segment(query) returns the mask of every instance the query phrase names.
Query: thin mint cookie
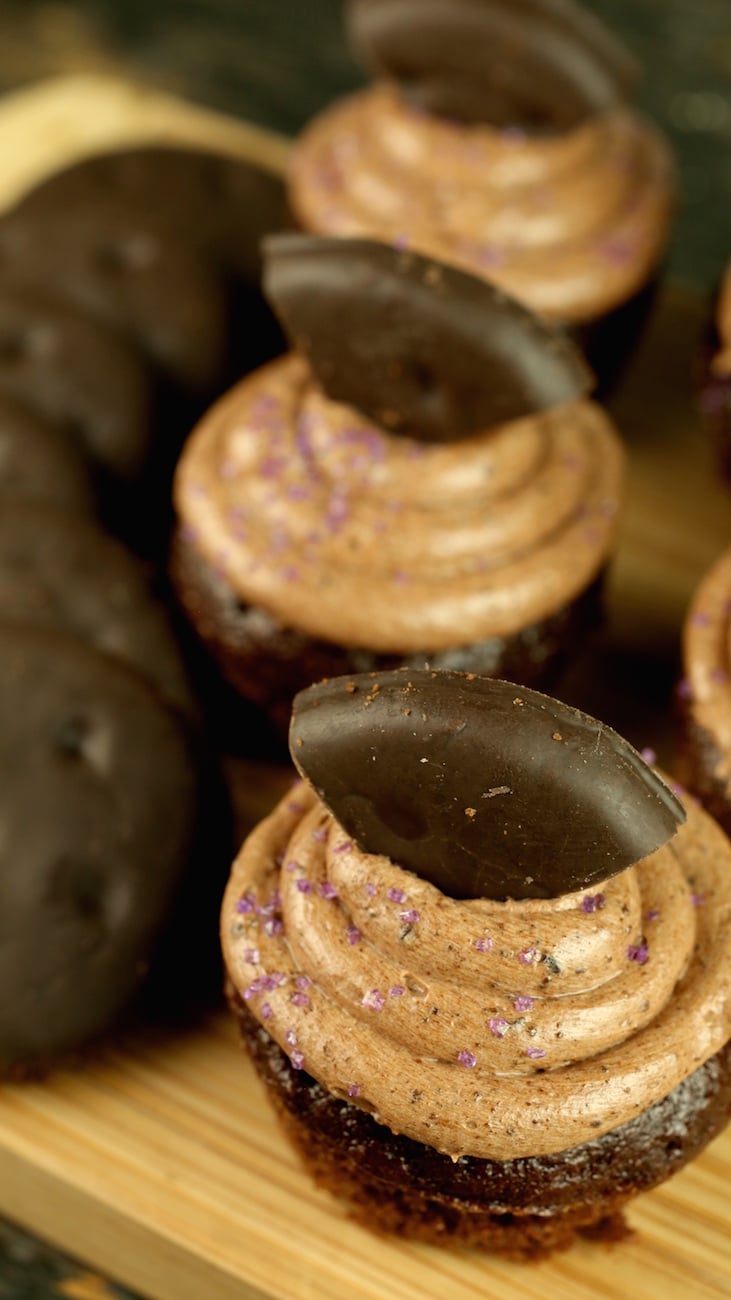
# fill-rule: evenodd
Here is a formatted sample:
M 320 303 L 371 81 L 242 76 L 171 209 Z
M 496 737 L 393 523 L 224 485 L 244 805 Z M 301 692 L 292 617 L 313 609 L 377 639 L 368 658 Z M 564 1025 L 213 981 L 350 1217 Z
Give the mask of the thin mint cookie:
M 129 1002 L 146 973 L 188 859 L 197 815 L 197 774 L 185 728 L 143 678 L 118 661 L 60 632 L 0 625 L 0 905 L 0 1070 L 19 1072 L 41 1066 L 83 1044 L 109 1026 Z
M 104 472 L 116 479 L 131 480 L 139 476 L 150 454 L 153 428 L 154 397 L 150 376 L 133 348 L 115 333 L 70 307 L 55 302 L 40 293 L 26 294 L 4 289 L 0 270 L 0 394 L 26 405 L 36 414 L 61 426 Z
M 89 461 L 75 441 L 65 431 L 9 397 L 0 395 L 0 502 L 4 505 L 9 501 L 54 505 L 79 515 L 93 515 L 96 507 Z
M 143 354 L 168 379 L 190 394 L 207 398 L 227 374 L 229 303 L 224 284 L 210 260 L 144 213 L 99 197 L 64 220 L 51 210 L 11 214 L 0 223 L 0 285 L 7 289 L 40 290 L 131 339 Z
M 144 567 L 136 557 L 91 521 L 45 506 L 7 503 L 0 514 L 0 621 L 60 630 L 126 662 L 151 681 L 161 697 L 191 719 L 198 711 L 166 610 L 154 592 Z

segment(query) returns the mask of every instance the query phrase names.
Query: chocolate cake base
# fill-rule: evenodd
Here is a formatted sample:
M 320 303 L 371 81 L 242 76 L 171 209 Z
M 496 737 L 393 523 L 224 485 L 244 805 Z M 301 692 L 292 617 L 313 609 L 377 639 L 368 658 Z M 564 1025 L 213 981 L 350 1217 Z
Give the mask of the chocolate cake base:
M 621 379 L 639 343 L 657 298 L 660 279 L 656 276 L 630 299 L 602 317 L 567 329 L 570 336 L 586 357 L 596 377 L 595 397 L 602 399 L 609 395 Z
M 572 1246 L 578 1235 L 614 1242 L 629 1234 L 621 1210 L 633 1196 L 660 1184 L 698 1154 L 723 1128 L 731 1113 L 731 1042 L 662 1100 L 619 1129 L 559 1154 L 500 1162 L 463 1156 L 455 1161 L 420 1143 L 391 1132 L 353 1102 L 333 1096 L 303 1070 L 297 1071 L 229 984 L 226 992 L 245 1044 L 284 1129 L 317 1183 L 350 1203 L 353 1216 L 370 1229 L 437 1244 L 475 1247 L 516 1260 L 535 1260 Z
M 467 671 L 542 689 L 549 688 L 573 650 L 601 621 L 602 574 L 575 601 L 541 621 L 508 638 L 491 638 L 461 646 L 459 642 L 459 629 L 455 629 L 455 648 L 445 651 L 386 655 L 364 648 L 352 648 L 321 641 L 297 629 L 280 624 L 265 609 L 242 604 L 230 585 L 206 563 L 179 528 L 174 536 L 171 554 L 171 576 L 183 609 L 224 677 L 241 696 L 257 705 L 284 735 L 288 729 L 293 698 L 300 690 L 326 677 L 385 670 L 401 666 Z

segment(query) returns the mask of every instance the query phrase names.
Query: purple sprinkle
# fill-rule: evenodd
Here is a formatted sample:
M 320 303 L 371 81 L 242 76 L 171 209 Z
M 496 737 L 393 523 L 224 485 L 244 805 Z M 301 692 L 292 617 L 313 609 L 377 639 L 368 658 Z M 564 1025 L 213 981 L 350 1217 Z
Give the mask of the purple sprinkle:
M 489 1018 L 489 1028 L 492 1034 L 496 1037 L 502 1039 L 505 1031 L 508 1027 L 508 1021 L 503 1018 Z
M 531 1059 L 540 1059 L 546 1056 L 545 1050 L 535 1047 L 529 1047 L 524 1054 Z
M 604 907 L 606 903 L 606 898 L 604 894 L 599 893 L 595 895 L 585 895 L 581 904 L 581 909 L 584 913 L 591 914 L 596 912 Z
M 628 960 L 633 961 L 642 966 L 647 962 L 649 954 L 647 944 L 643 942 L 639 945 L 632 945 L 628 946 L 626 955 Z
M 406 988 L 403 986 L 392 986 L 389 990 L 389 997 L 396 998 L 404 996 L 406 992 Z
M 346 932 L 346 937 L 349 944 L 354 946 L 361 941 L 361 932 L 356 926 L 352 925 L 347 927 Z
M 708 613 L 699 610 L 692 614 L 691 619 L 691 624 L 697 627 L 706 627 L 710 625 L 712 621 Z
M 340 843 L 334 847 L 333 852 L 339 854 L 347 852 L 351 850 L 353 846 L 352 841 L 348 840 Z
M 260 961 L 260 953 L 258 949 L 254 948 L 248 948 L 244 950 L 244 959 L 248 964 L 257 965 Z
M 302 1052 L 297 1049 L 290 1054 L 290 1060 L 292 1067 L 296 1070 L 301 1070 L 304 1065 L 304 1056 Z
M 243 991 L 243 995 L 244 1000 L 248 1001 L 255 995 L 263 991 L 265 986 L 263 978 L 257 978 Z
M 700 907 L 704 905 L 705 899 L 703 895 L 692 893 L 690 897 L 691 904 L 695 907 Z
M 285 870 L 288 872 L 292 872 L 300 869 L 300 865 L 298 861 L 291 858 L 285 865 Z
M 399 918 L 403 923 L 415 924 L 420 921 L 420 914 L 417 909 L 411 908 L 399 913 Z
M 319 827 L 312 831 L 311 836 L 312 839 L 318 842 L 324 842 L 327 840 L 328 832 L 326 827 Z
M 300 1007 L 305 1007 L 310 1005 L 310 999 L 307 993 L 302 991 L 295 991 L 290 995 L 290 1000 L 293 1005 Z
M 390 888 L 387 892 L 387 896 L 390 902 L 391 901 L 398 904 L 404 903 L 407 899 L 407 894 L 402 890 L 398 888 Z
M 282 921 L 276 918 L 269 918 L 264 924 L 263 928 L 268 937 L 274 937 L 280 934 L 283 929 L 283 925 Z
M 377 896 L 378 891 L 376 885 L 372 882 L 367 882 L 365 886 L 365 890 L 369 897 L 373 898 Z
M 294 1029 L 292 1027 L 286 1031 L 285 1039 L 288 1045 L 292 1047 L 296 1046 L 297 1042 L 297 1035 Z
M 515 1008 L 518 1012 L 528 1011 L 533 1005 L 535 1000 L 533 997 L 521 995 L 515 998 L 513 1004 Z
M 656 764 L 657 760 L 657 755 L 655 750 L 649 747 L 645 747 L 640 752 L 642 759 L 648 764 L 652 766 Z
M 356 1083 L 350 1083 L 348 1086 L 348 1095 L 353 1098 L 359 1097 L 361 1093 L 361 1086 Z
M 328 900 L 335 900 L 338 896 L 338 892 L 335 886 L 330 881 L 320 882 L 319 888 L 319 892 L 322 897 Z
M 286 806 L 287 810 L 293 813 L 299 813 L 303 811 L 303 805 L 298 801 L 292 799 L 287 802 Z
M 263 1020 L 267 1020 L 271 1018 L 273 1014 L 272 1008 L 268 1002 L 262 1004 L 260 1011 L 260 1015 Z
M 493 941 L 491 937 L 486 937 L 475 940 L 474 945 L 476 950 L 482 953 L 493 950 Z
M 653 909 L 648 911 L 645 918 L 648 922 L 652 922 L 658 919 L 660 915 L 660 911 L 657 909 Z
M 312 890 L 311 882 L 305 878 L 301 878 L 296 881 L 296 887 L 299 892 L 303 894 L 309 894 Z
M 281 985 L 286 979 L 285 975 L 279 972 L 274 973 L 263 977 L 262 988 L 268 991 L 272 991 Z
M 521 964 L 530 966 L 536 963 L 539 959 L 539 953 L 535 946 L 524 950 L 519 953 L 519 960 Z
M 457 1059 L 460 1064 L 467 1068 L 474 1068 L 477 1063 L 477 1059 L 475 1055 L 468 1051 L 463 1049 L 457 1053 Z
M 299 989 L 305 989 L 310 987 L 311 983 L 310 978 L 306 975 L 301 975 L 297 977 L 296 984 Z
M 237 900 L 236 909 L 237 913 L 250 913 L 254 912 L 256 904 L 255 896 L 250 890 L 245 895 Z
M 381 1011 L 385 1003 L 385 996 L 377 989 L 372 989 L 364 995 L 361 1005 L 375 1011 Z

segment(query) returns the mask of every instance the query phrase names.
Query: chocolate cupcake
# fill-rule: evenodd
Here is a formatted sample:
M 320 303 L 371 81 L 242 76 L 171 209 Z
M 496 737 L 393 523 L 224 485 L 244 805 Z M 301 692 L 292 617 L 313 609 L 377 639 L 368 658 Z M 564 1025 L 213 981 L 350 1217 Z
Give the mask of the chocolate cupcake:
M 683 676 L 678 689 L 681 723 L 681 751 L 679 773 L 683 782 L 703 803 L 731 836 L 731 659 L 729 650 L 731 629 L 731 548 L 722 554 L 705 575 L 693 596 L 684 624 L 682 650 Z
M 179 523 L 173 550 L 173 575 L 183 606 L 228 680 L 285 728 L 295 692 L 321 676 L 408 664 L 455 668 L 543 683 L 598 618 L 600 578 L 614 545 L 624 457 L 607 415 L 587 397 L 589 374 L 566 339 L 489 285 L 454 269 L 378 244 L 287 235 L 270 240 L 266 284 L 299 349 L 244 380 L 210 411 L 185 446 L 173 486 Z
M 290 740 L 293 759 L 306 778 L 249 837 L 234 865 L 222 909 L 222 938 L 232 1009 L 274 1106 L 309 1169 L 323 1186 L 350 1201 L 355 1216 L 368 1226 L 440 1244 L 468 1244 L 517 1258 L 533 1258 L 570 1245 L 577 1233 L 613 1238 L 625 1231 L 621 1210 L 632 1197 L 668 1178 L 721 1130 L 731 1109 L 729 958 L 731 847 L 719 827 L 691 800 L 684 809 L 657 774 L 615 733 L 582 713 L 521 687 L 462 674 L 402 671 L 335 680 L 307 690 L 296 700 Z
M 714 312 L 710 330 L 708 356 L 700 400 L 702 413 L 713 438 L 718 465 L 725 478 L 731 481 L 731 263 L 729 263 L 721 282 L 714 306 Z
M 657 130 L 627 105 L 636 70 L 629 56 L 598 20 L 568 0 L 534 0 L 516 5 L 500 0 L 351 0 L 348 12 L 353 43 L 377 78 L 374 84 L 322 113 L 307 127 L 295 146 L 290 170 L 290 194 L 294 213 L 304 229 L 327 235 L 378 237 L 399 247 L 412 247 L 490 279 L 538 312 L 573 329 L 602 381 L 610 382 L 642 323 L 667 242 L 675 189 L 669 149 Z

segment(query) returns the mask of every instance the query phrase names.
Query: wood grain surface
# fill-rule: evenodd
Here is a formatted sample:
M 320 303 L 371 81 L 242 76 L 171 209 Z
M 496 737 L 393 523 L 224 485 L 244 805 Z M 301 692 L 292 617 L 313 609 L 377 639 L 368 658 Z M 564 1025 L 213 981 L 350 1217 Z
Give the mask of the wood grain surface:
M 611 1250 L 586 1243 L 546 1264 L 526 1266 L 497 1262 L 474 1252 L 450 1252 L 376 1237 L 350 1223 L 342 1205 L 313 1187 L 280 1134 L 226 1015 L 218 1011 L 197 1028 L 166 1034 L 142 1024 L 74 1070 L 59 1070 L 41 1084 L 0 1088 L 0 1211 L 154 1300 L 462 1300 L 470 1298 L 649 1300 L 720 1300 L 731 1295 L 731 1251 L 728 1192 L 731 1181 L 731 1133 L 727 1133 L 675 1179 L 637 1201 L 628 1214 L 636 1235 Z M 693 377 L 707 305 L 672 288 L 661 299 L 651 329 L 612 407 L 629 449 L 629 496 L 620 549 L 608 589 L 608 624 L 560 689 L 564 697 L 604 717 L 641 745 L 654 745 L 666 767 L 673 764 L 672 688 L 678 672 L 678 637 L 684 610 L 699 576 L 731 538 L 731 499 L 715 479 L 710 452 L 694 413 Z M 87 78 L 23 93 L 0 109 L 0 206 L 46 170 L 82 152 L 131 138 L 201 138 L 281 164 L 287 147 L 280 139 L 118 82 Z M 291 775 L 285 768 L 248 764 L 237 775 L 242 830 L 269 807 Z

